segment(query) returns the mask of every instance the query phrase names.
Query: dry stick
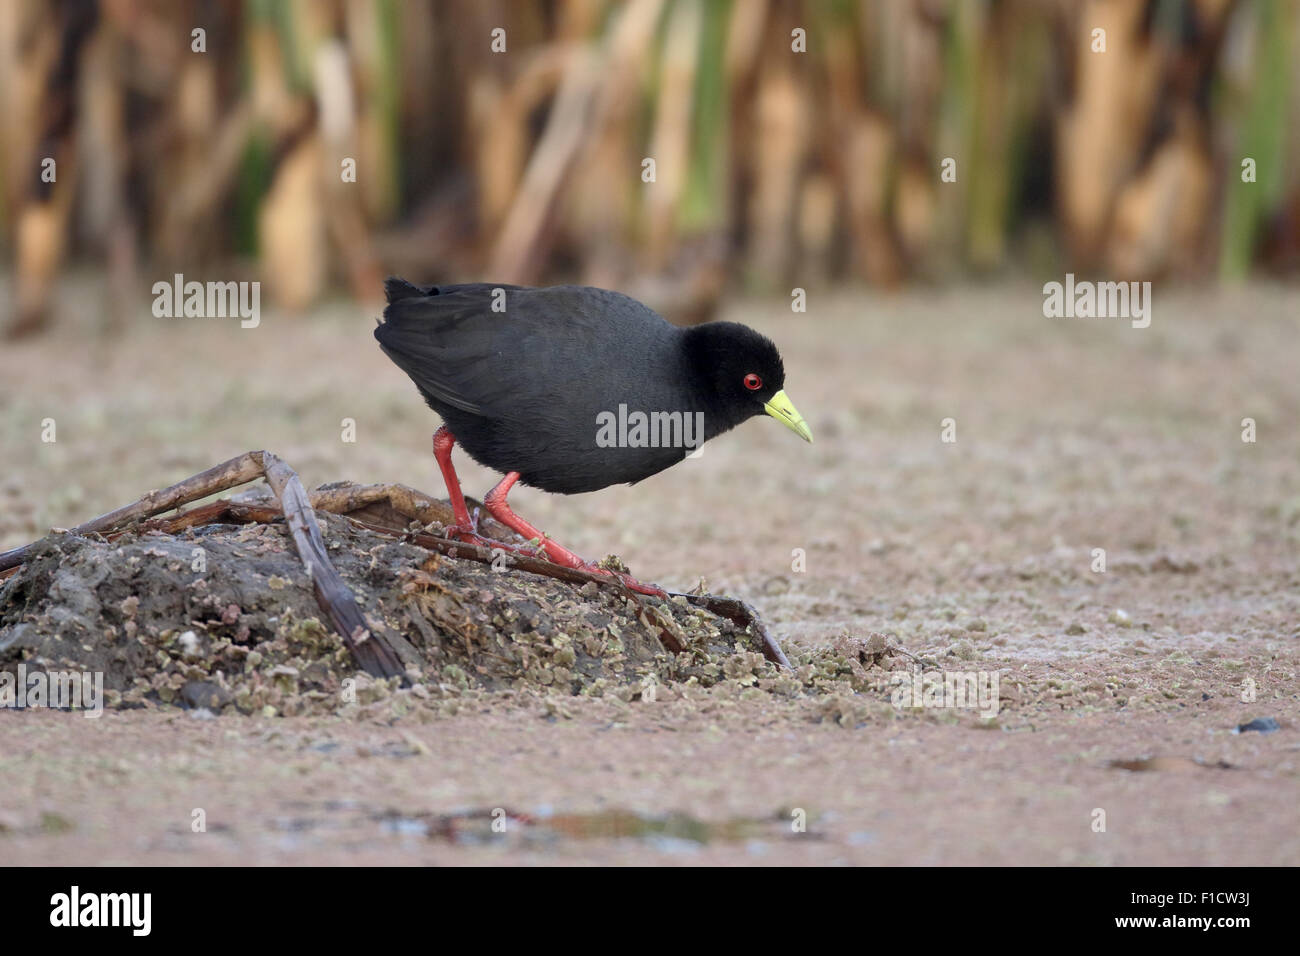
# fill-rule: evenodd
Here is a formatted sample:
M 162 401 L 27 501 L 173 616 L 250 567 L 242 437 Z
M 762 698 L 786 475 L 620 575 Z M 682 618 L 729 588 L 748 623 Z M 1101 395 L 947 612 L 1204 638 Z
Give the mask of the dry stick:
M 282 476 L 280 469 L 268 469 L 264 463 L 269 458 L 290 475 L 299 492 L 303 489 L 290 468 L 269 452 L 248 452 L 166 489 L 152 492 L 133 504 L 71 529 L 72 534 L 110 533 L 130 521 L 149 517 L 265 475 L 270 483 L 272 471 Z M 400 513 L 419 518 L 442 504 L 419 491 L 402 485 L 351 485 L 337 488 L 316 489 L 308 500 L 298 502 L 319 540 L 319 532 L 311 508 L 344 515 L 349 510 L 386 499 Z M 242 523 L 267 523 L 291 512 L 284 494 L 272 484 L 282 503 L 281 510 L 254 503 L 221 500 L 168 518 L 144 522 L 142 527 L 172 533 L 225 518 Z M 322 548 L 321 557 L 313 561 L 309 530 L 305 544 L 295 535 L 295 544 L 312 578 L 318 601 L 327 610 L 347 645 L 362 664 L 360 649 L 377 641 L 390 655 L 391 650 L 379 634 L 353 645 L 352 634 L 359 621 L 340 608 L 347 605 L 355 609 L 355 600 L 335 602 L 329 600 L 334 582 L 327 582 L 323 596 L 316 566 L 326 568 L 338 579 Z M 752 626 L 766 659 L 790 669 L 791 664 L 752 606 L 736 599 L 712 595 L 673 594 L 744 627 Z M 635 598 L 620 579 L 554 564 L 548 560 L 512 553 L 510 562 L 521 570 L 576 584 L 590 583 Z M 492 550 L 421 532 L 404 535 L 418 546 L 452 556 L 490 564 L 496 556 Z M 0 573 L 23 563 L 34 544 L 0 554 Z M 349 520 L 372 531 L 389 536 L 398 534 L 393 528 L 349 516 Z M 675 635 L 663 630 L 660 639 L 674 652 L 685 650 Z
M 440 502 L 406 485 L 354 485 L 316 490 L 311 493 L 312 504 L 319 510 L 342 514 L 355 523 L 377 533 L 392 536 L 399 533 L 396 529 L 349 515 L 347 511 L 380 501 L 388 501 L 399 513 L 422 520 L 432 510 L 446 509 Z M 701 595 L 669 592 L 745 628 L 752 626 L 765 658 L 785 668 L 793 669 L 778 641 L 772 636 L 755 609 L 739 599 L 707 594 Z M 617 578 L 558 565 L 544 559 L 511 552 L 509 556 L 512 565 L 521 570 L 580 585 L 589 582 L 637 600 L 636 596 Z M 493 550 L 422 532 L 403 534 L 406 538 L 421 547 L 454 557 L 463 557 L 483 563 L 491 563 L 496 555 Z M 268 509 L 249 504 L 230 502 L 227 514 L 231 519 L 256 522 L 269 520 Z M 660 640 L 674 653 L 685 649 L 677 637 L 665 629 L 661 629 Z M 190 512 L 172 521 L 180 523 L 195 513 Z
M 713 595 L 699 595 L 669 592 L 672 597 L 680 596 L 693 604 L 732 621 L 740 627 L 752 627 L 766 659 L 788 669 L 794 669 L 777 641 L 772 636 L 753 607 L 738 599 Z M 618 578 L 554 564 L 548 560 L 510 553 L 510 563 L 521 570 L 577 584 L 593 583 L 600 587 L 626 593 L 626 588 Z M 496 553 L 490 549 L 418 532 L 406 537 L 418 546 L 454 557 L 463 557 L 490 565 Z M 392 535 L 393 530 L 348 516 L 350 521 L 378 533 Z M 675 653 L 685 649 L 673 634 L 665 631 L 666 643 Z
M 760 641 L 764 655 L 767 659 L 788 669 L 793 669 L 778 642 L 770 634 L 755 609 L 747 603 L 735 598 L 706 594 L 701 595 L 672 592 L 674 596 L 684 597 L 687 601 L 703 608 L 718 616 L 729 619 L 741 627 L 752 626 Z
M 152 491 L 133 503 L 70 529 L 70 533 L 83 536 L 114 530 L 132 521 L 145 518 L 258 478 L 262 475 L 261 452 L 253 451 L 236 457 L 165 489 Z M 36 542 L 0 554 L 0 571 L 23 564 Z
M 318 603 L 329 613 L 335 627 L 361 666 L 370 674 L 386 677 L 400 675 L 404 669 L 395 652 L 379 635 L 372 634 L 357 604 L 355 596 L 332 566 L 309 499 L 296 473 L 273 453 L 263 452 L 262 457 L 267 481 L 279 499 L 294 542 L 310 576 Z
M 318 488 L 307 493 L 313 510 L 345 515 L 380 502 L 389 502 L 393 509 L 408 518 L 415 518 L 426 524 L 432 521 L 447 522 L 453 519 L 450 506 L 407 486 L 399 484 L 369 484 L 341 483 L 335 486 Z M 282 516 L 281 508 L 256 501 L 239 501 L 231 499 L 222 499 L 164 518 L 154 518 L 141 524 L 141 530 L 157 530 L 169 534 L 227 519 L 237 523 L 268 523 Z
M 204 505 L 201 505 L 168 518 L 154 518 L 141 523 L 138 530 L 142 532 L 157 531 L 172 535 L 190 529 L 224 521 L 232 523 L 269 523 L 284 515 L 279 506 L 250 504 L 224 499 Z
M 408 518 L 416 519 L 426 524 L 436 521 L 445 524 L 454 519 L 450 505 L 433 498 L 417 490 L 401 484 L 374 484 L 366 485 L 342 483 L 334 486 L 318 488 L 310 493 L 313 507 L 318 510 L 341 514 L 346 514 L 380 502 L 387 502 L 393 510 Z
M 288 522 L 296 548 L 312 581 L 316 600 L 327 613 L 359 665 L 374 677 L 393 677 L 405 672 L 396 654 L 380 634 L 370 633 L 352 595 L 329 561 L 309 500 L 296 474 L 281 459 L 266 451 L 250 451 L 165 489 L 151 492 L 136 502 L 71 529 L 71 533 L 81 535 L 114 532 L 123 526 L 264 476 L 277 495 L 284 516 Z M 0 572 L 24 563 L 36 543 L 0 554 Z M 215 514 L 224 514 L 239 506 L 229 503 Z M 193 511 L 177 520 L 192 520 Z
M 593 583 L 599 587 L 614 590 L 640 604 L 639 599 L 620 579 L 610 575 L 602 575 L 552 563 L 548 560 L 511 552 L 509 556 L 510 564 L 520 570 L 576 584 Z M 462 557 L 490 565 L 497 555 L 495 550 L 419 532 L 405 536 L 408 540 L 420 547 L 454 557 Z M 686 649 L 679 639 L 667 629 L 659 628 L 660 641 L 672 652 L 679 653 Z M 367 523 L 348 516 L 350 520 L 379 533 L 393 534 L 391 530 Z

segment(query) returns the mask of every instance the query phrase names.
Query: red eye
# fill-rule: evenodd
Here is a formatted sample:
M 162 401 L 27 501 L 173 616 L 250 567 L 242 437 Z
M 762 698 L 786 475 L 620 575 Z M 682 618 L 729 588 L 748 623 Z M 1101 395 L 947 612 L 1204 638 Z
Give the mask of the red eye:
M 744 377 L 744 384 L 747 389 L 752 390 L 759 390 L 762 386 L 762 380 L 757 374 L 749 373 Z

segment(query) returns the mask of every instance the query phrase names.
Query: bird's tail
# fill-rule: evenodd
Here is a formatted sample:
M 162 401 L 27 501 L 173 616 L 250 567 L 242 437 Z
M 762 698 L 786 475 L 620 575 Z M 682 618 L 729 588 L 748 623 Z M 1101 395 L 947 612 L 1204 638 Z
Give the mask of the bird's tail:
M 437 294 L 437 286 L 421 286 L 396 276 L 389 276 L 384 282 L 386 299 L 389 305 L 405 299 L 415 297 L 423 297 Z

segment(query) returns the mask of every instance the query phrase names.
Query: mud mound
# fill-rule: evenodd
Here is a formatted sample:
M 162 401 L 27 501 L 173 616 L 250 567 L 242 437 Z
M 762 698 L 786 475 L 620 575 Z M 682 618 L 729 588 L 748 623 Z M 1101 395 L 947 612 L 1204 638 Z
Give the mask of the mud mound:
M 125 534 L 112 542 L 58 533 L 43 539 L 25 565 L 0 587 L 0 669 L 102 672 L 107 707 L 165 705 L 269 714 L 344 713 L 382 705 L 398 716 L 410 708 L 438 707 L 465 694 L 525 687 L 554 694 L 635 697 L 675 683 L 707 688 L 728 680 L 793 697 L 807 689 L 860 689 L 866 666 L 885 649 L 859 642 L 837 656 L 796 659 L 797 672 L 780 671 L 764 659 L 755 634 L 680 598 L 632 600 L 608 588 L 575 585 L 498 566 L 445 557 L 367 530 L 340 516 L 319 515 L 333 565 L 355 593 L 371 631 L 384 635 L 407 665 L 407 679 L 376 680 L 360 672 L 338 635 L 326 625 L 301 562 L 282 524 L 209 524 L 177 534 Z

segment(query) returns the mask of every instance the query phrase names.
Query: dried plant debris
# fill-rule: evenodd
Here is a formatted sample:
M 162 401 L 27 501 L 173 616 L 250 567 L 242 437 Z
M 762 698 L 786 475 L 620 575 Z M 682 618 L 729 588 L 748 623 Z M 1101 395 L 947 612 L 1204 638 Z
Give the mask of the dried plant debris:
M 173 535 L 159 532 L 127 533 L 112 541 L 55 533 L 40 541 L 22 568 L 0 585 L 0 669 L 102 671 L 107 707 L 174 705 L 211 713 L 384 715 L 454 712 L 467 696 L 524 691 L 550 697 L 613 697 L 626 701 L 662 696 L 667 700 L 701 691 L 835 699 L 832 718 L 843 723 L 860 717 L 860 707 L 843 703 L 869 690 L 877 700 L 887 699 L 887 670 L 908 664 L 882 635 L 841 638 L 828 648 L 792 651 L 790 671 L 766 661 L 755 633 L 678 597 L 662 601 L 445 556 L 372 532 L 343 517 L 321 513 L 321 526 L 332 562 L 355 594 L 370 630 L 387 638 L 407 667 L 405 678 L 376 679 L 360 673 L 338 635 L 326 625 L 300 560 L 283 524 L 207 524 Z

